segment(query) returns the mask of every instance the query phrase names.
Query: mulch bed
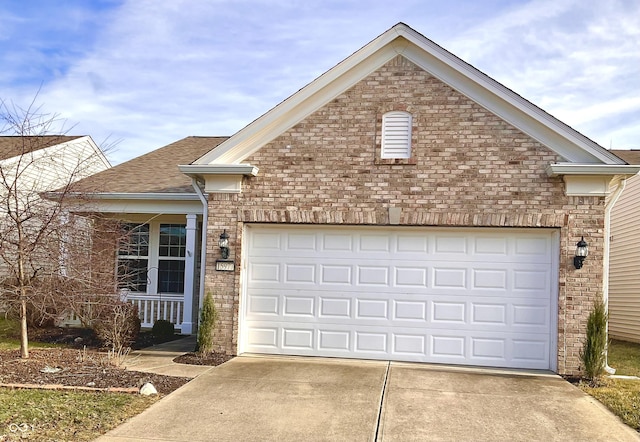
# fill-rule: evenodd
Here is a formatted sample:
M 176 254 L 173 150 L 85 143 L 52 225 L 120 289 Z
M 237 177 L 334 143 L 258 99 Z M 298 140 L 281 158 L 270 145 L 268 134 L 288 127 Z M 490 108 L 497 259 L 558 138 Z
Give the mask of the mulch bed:
M 154 385 L 159 394 L 168 394 L 188 382 L 189 378 L 167 376 L 126 370 L 115 366 L 109 361 L 107 353 L 87 350 L 65 349 L 34 349 L 29 352 L 29 359 L 21 359 L 19 350 L 0 351 L 0 384 L 24 385 L 25 384 L 47 386 L 56 385 L 102 389 L 112 388 L 119 389 L 137 389 L 145 383 L 149 382 Z
M 187 353 L 176 358 L 172 361 L 178 363 L 196 365 L 217 366 L 234 358 L 234 355 L 228 355 L 224 353 L 218 353 L 214 352 L 209 354 L 203 355 L 199 355 L 198 353 L 190 352 L 192 353 Z
M 101 344 L 91 330 L 75 328 L 33 328 L 29 330 L 29 342 L 43 342 L 61 344 L 66 348 L 40 349 L 30 349 L 28 359 L 21 359 L 19 350 L 0 351 L 0 386 L 11 386 L 15 388 L 32 388 L 37 385 L 46 388 L 71 388 L 135 392 L 145 383 L 152 383 L 160 395 L 168 394 L 188 382 L 189 378 L 169 376 L 127 370 L 117 365 L 105 350 L 100 348 Z M 226 354 L 216 353 L 203 357 L 195 353 L 188 353 L 175 359 L 175 362 L 198 365 L 219 365 L 234 357 Z M 141 332 L 133 346 L 133 350 L 147 347 L 170 340 L 159 341 L 149 332 Z M 180 339 L 181 335 L 174 335 L 173 339 Z

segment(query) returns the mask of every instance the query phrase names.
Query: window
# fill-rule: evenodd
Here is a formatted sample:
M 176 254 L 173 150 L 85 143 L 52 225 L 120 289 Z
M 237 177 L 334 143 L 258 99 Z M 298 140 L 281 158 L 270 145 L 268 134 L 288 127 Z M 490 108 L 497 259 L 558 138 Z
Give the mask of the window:
M 123 229 L 123 237 L 119 245 L 117 261 L 117 270 L 118 274 L 119 288 L 123 289 L 127 289 L 133 292 L 147 292 L 149 248 L 149 226 L 146 224 L 124 224 Z
M 182 224 L 161 224 L 159 231 L 158 275 L 157 288 L 157 293 L 184 293 L 185 256 L 186 248 L 186 226 Z
M 382 125 L 382 142 L 381 159 L 407 159 L 411 157 L 411 140 L 412 118 L 410 113 L 398 111 L 394 111 L 383 114 Z
M 185 261 L 186 249 L 186 224 L 162 224 L 154 221 L 148 224 L 125 224 L 123 237 L 118 250 L 118 265 L 119 287 L 134 292 L 146 293 L 151 295 L 160 294 L 184 294 Z

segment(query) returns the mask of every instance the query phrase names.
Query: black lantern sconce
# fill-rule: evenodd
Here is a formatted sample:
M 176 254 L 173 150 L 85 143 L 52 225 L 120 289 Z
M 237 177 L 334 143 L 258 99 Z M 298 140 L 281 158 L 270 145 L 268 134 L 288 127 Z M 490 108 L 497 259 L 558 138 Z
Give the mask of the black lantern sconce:
M 226 232 L 226 228 L 219 238 L 219 246 L 221 250 L 221 255 L 223 259 L 228 259 L 229 255 L 229 236 Z
M 584 241 L 584 237 L 582 236 L 580 241 L 576 244 L 576 250 L 574 260 L 574 266 L 576 269 L 580 269 L 583 267 L 583 263 L 585 259 L 588 255 L 588 244 Z

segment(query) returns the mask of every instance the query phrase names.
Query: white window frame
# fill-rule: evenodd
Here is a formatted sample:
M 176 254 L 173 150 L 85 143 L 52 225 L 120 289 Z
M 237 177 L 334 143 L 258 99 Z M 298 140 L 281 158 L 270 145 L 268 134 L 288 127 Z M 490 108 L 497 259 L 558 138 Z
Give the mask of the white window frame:
M 384 114 L 382 118 L 382 132 L 381 155 L 381 159 L 407 159 L 411 158 L 412 117 L 410 113 L 402 111 L 392 111 Z
M 182 222 L 160 221 L 154 221 L 146 223 L 140 223 L 149 225 L 149 232 L 148 255 L 145 257 L 140 257 L 140 259 L 147 259 L 147 284 L 145 292 L 130 291 L 131 294 L 148 295 L 157 295 L 161 294 L 178 295 L 184 295 L 184 293 L 174 293 L 158 292 L 159 268 L 159 262 L 162 260 L 168 260 L 185 261 L 185 274 L 186 272 L 186 257 L 165 257 L 159 255 L 160 241 L 160 225 L 181 225 L 186 227 L 186 223 Z M 123 258 L 134 259 L 138 257 L 132 255 Z M 185 243 L 185 250 L 188 246 Z M 139 224 L 137 223 L 129 223 L 132 224 Z M 119 259 L 124 257 L 117 257 Z

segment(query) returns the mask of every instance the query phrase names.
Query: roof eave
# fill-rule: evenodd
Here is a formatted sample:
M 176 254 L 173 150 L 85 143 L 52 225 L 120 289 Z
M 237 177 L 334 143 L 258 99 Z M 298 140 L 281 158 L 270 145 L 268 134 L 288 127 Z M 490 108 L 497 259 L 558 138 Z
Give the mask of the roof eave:
M 568 161 L 576 163 L 611 164 L 625 164 L 622 160 L 599 145 L 441 47 L 408 26 L 400 23 L 384 33 L 241 130 L 210 152 L 196 160 L 193 164 L 237 164 L 295 124 L 350 87 L 362 78 L 399 54 L 404 56 L 441 80 L 556 152 Z
M 640 171 L 640 165 L 614 164 L 595 164 L 585 163 L 581 164 L 571 163 L 554 163 L 547 166 L 546 171 L 549 176 L 553 177 L 558 176 L 571 175 L 592 176 L 596 175 L 613 176 L 623 175 L 628 176 L 632 176 L 638 174 Z

